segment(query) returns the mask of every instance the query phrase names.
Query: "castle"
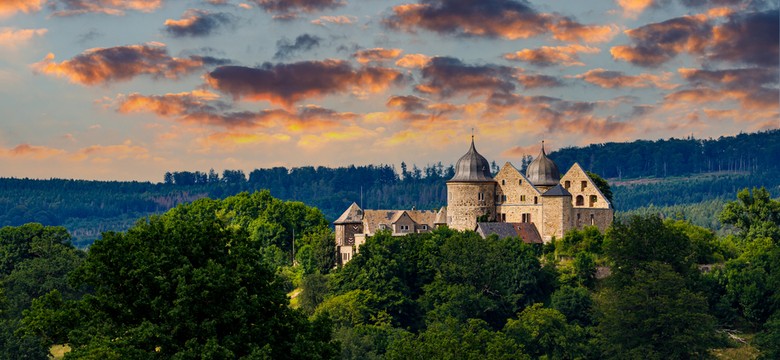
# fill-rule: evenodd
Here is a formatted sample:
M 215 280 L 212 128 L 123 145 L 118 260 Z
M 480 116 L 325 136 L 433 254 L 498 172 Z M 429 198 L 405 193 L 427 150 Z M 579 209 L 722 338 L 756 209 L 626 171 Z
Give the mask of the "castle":
M 576 162 L 562 177 L 556 164 L 546 156 L 543 141 L 540 153 L 528 166 L 525 175 L 510 163 L 506 163 L 494 177 L 490 174 L 490 165 L 487 159 L 476 151 L 473 135 L 470 148 L 457 162 L 454 175 L 447 183 L 447 205 L 437 211 L 403 210 L 364 210 L 354 203 L 335 221 L 336 243 L 342 264 L 348 262 L 358 251 L 360 245 L 378 230 L 387 229 L 394 235 L 428 232 L 439 226 L 445 225 L 458 230 L 473 230 L 484 236 L 494 233 L 504 236 L 518 236 L 527 242 L 548 242 L 555 238 L 561 239 L 566 231 L 592 225 L 603 231 L 612 223 L 614 211 L 610 202 L 581 167 Z

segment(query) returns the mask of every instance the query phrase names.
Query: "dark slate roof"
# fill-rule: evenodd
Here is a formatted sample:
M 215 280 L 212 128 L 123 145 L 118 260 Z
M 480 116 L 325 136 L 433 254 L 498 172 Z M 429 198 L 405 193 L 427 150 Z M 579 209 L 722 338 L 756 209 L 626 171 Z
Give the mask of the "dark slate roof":
M 540 153 L 528 166 L 526 172 L 526 176 L 530 182 L 536 186 L 552 186 L 558 184 L 560 181 L 561 176 L 557 166 L 552 160 L 547 157 L 544 148 L 544 143 L 543 141 Z
M 478 222 L 477 226 L 475 231 L 479 234 L 484 238 L 492 234 L 496 234 L 500 238 L 514 237 L 518 236 L 518 235 L 512 223 L 500 222 Z
M 534 223 L 516 223 L 496 222 L 492 223 L 484 222 L 479 222 L 475 230 L 479 234 L 484 238 L 492 234 L 496 234 L 500 238 L 515 237 L 519 237 L 526 243 L 535 244 L 539 244 L 543 243 L 540 235 Z
M 455 169 L 456 172 L 453 178 L 448 181 L 473 182 L 490 182 L 494 181 L 491 175 L 490 169 L 490 165 L 487 159 L 477 152 L 475 148 L 473 136 L 469 151 L 458 160 Z
M 572 195 L 571 193 L 567 191 L 564 187 L 559 184 L 556 185 L 545 192 L 542 196 L 567 196 L 571 197 Z
M 361 223 L 363 219 L 363 211 L 357 204 L 353 202 L 350 206 L 338 219 L 334 221 L 334 224 Z

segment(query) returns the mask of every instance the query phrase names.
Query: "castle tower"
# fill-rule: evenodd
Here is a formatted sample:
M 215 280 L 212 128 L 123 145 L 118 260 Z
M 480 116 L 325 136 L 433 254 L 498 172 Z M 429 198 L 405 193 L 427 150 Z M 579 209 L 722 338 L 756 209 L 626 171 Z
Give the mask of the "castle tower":
M 447 189 L 448 193 L 446 214 L 448 227 L 459 230 L 475 230 L 478 217 L 487 215 L 487 220 L 495 220 L 495 203 L 496 183 L 490 172 L 490 165 L 486 158 L 479 154 L 475 148 L 473 135 L 471 145 L 468 152 L 457 161 L 454 177 L 447 182 Z
M 562 239 L 564 234 L 572 228 L 572 194 L 559 184 L 557 184 L 542 194 L 543 222 L 541 232 L 545 243 L 550 242 L 553 236 L 558 239 Z
M 540 153 L 528 166 L 526 172 L 526 178 L 538 189 L 543 193 L 553 187 L 559 184 L 561 177 L 557 165 L 550 159 L 546 155 L 544 148 L 544 142 L 543 140 Z

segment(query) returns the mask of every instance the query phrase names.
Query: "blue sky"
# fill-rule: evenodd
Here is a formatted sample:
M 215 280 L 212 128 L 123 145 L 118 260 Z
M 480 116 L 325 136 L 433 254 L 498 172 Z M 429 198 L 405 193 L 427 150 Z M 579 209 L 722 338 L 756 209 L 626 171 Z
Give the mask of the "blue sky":
M 243 169 L 277 166 L 372 164 L 452 163 L 466 151 L 473 127 L 479 151 L 492 161 L 517 163 L 523 154 L 537 155 L 541 139 L 549 149 L 594 143 L 691 136 L 705 138 L 777 128 L 780 124 L 778 80 L 778 1 L 714 0 L 514 1 L 245 0 L 3 0 L 0 9 L 0 176 L 161 181 L 165 171 Z

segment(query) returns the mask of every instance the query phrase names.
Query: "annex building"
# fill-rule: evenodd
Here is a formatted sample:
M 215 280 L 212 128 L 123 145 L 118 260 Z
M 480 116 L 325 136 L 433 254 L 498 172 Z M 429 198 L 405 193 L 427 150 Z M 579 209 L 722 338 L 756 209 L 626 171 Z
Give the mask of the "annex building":
M 491 174 L 489 161 L 476 151 L 473 135 L 471 145 L 467 153 L 456 162 L 454 177 L 447 182 L 447 205 L 437 211 L 405 210 L 363 210 L 354 202 L 335 222 L 336 244 L 339 250 L 341 263 L 346 263 L 351 259 L 368 237 L 380 230 L 388 229 L 394 235 L 428 232 L 437 227 L 446 225 L 453 229 L 477 231 L 481 235 L 517 236 L 529 243 L 548 242 L 555 238 L 562 238 L 566 231 L 592 225 L 603 231 L 612 223 L 614 212 L 611 204 L 577 162 L 562 177 L 556 164 L 546 156 L 543 141 L 539 155 L 528 165 L 525 175 L 508 161 L 493 178 Z

